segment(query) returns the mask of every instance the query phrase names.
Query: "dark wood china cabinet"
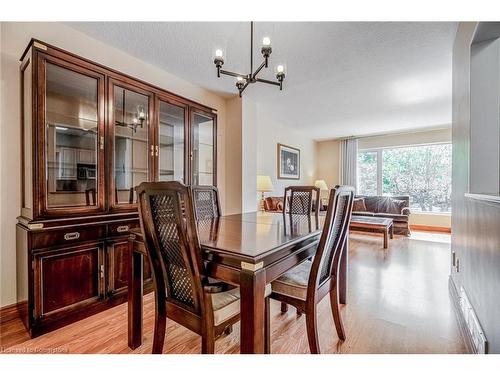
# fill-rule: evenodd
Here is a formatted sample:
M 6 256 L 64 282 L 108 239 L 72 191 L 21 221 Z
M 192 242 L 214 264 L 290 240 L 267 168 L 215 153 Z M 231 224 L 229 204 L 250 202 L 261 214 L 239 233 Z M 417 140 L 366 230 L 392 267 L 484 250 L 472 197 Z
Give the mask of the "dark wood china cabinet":
M 186 184 L 216 185 L 216 136 L 217 116 L 214 110 L 40 41 L 32 39 L 21 59 L 21 135 L 22 139 L 21 210 L 17 225 L 17 272 L 18 297 L 21 315 L 30 335 L 35 336 L 126 301 L 129 257 L 128 238 L 129 230 L 139 226 L 135 187 L 144 181 L 181 181 Z M 151 290 L 151 275 L 149 264 L 144 262 L 145 288 Z

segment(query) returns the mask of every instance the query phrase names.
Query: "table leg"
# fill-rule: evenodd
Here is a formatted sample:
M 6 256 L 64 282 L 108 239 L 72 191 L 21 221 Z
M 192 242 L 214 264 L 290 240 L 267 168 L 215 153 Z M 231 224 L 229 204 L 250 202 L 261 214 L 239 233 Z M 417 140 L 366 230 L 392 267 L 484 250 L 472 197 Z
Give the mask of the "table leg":
M 347 296 L 347 289 L 348 267 L 348 259 L 349 243 L 349 239 L 346 235 L 346 239 L 343 247 L 340 261 L 340 265 L 338 281 L 339 295 L 339 302 L 342 304 L 346 304 Z
M 390 232 L 389 230 L 390 238 L 391 239 L 395 238 L 394 237 L 394 226 L 393 223 L 390 227 Z
M 266 275 L 265 270 L 261 269 L 253 271 L 243 269 L 240 274 L 240 286 L 241 308 L 240 316 L 241 320 L 240 339 L 240 352 L 243 354 L 263 354 L 265 340 L 264 336 L 265 318 L 265 296 Z
M 387 232 L 389 232 L 388 228 L 385 228 L 383 231 L 383 245 L 384 249 L 387 249 L 388 247 L 388 239 L 389 233 Z
M 128 345 L 132 350 L 142 345 L 143 317 L 143 255 L 140 253 L 133 250 L 133 244 L 129 244 L 129 250 L 131 251 L 130 262 L 128 290 Z

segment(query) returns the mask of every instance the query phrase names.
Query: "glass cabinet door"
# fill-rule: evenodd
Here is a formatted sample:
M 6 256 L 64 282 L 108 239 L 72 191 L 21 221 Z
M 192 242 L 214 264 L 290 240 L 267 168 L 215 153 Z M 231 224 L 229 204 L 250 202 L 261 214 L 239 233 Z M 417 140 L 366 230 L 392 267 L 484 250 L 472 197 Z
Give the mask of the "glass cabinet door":
M 191 123 L 191 145 L 192 149 L 191 176 L 191 181 L 192 185 L 216 185 L 215 166 L 215 143 L 214 143 L 216 131 L 215 116 L 198 110 L 192 112 Z
M 186 107 L 159 100 L 159 118 L 158 141 L 159 148 L 158 163 L 158 181 L 176 181 L 185 182 L 185 134 L 186 112 Z
M 136 203 L 136 194 L 134 188 L 142 182 L 149 180 L 150 153 L 149 148 L 149 110 L 150 96 L 121 86 L 113 85 L 113 111 L 112 118 L 114 133 L 113 180 L 113 188 L 111 201 L 113 206 Z
M 46 60 L 44 65 L 45 69 L 45 135 L 45 185 L 46 195 L 45 206 L 48 211 L 55 208 L 82 207 L 92 210 L 101 206 L 99 202 L 102 194 L 99 171 L 102 166 L 98 143 L 101 136 L 100 125 L 103 117 L 100 113 L 99 98 L 104 93 L 102 77 L 88 75 L 81 69 L 72 70 L 68 67 Z

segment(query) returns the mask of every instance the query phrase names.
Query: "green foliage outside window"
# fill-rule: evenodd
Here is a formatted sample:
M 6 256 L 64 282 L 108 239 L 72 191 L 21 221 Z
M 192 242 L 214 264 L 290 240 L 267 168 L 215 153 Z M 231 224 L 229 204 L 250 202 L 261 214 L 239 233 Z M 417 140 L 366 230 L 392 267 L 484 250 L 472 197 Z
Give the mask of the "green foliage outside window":
M 449 212 L 451 208 L 451 144 L 429 145 L 405 147 L 362 152 L 358 153 L 358 190 L 360 194 L 371 195 L 381 194 L 386 195 L 410 195 L 410 207 L 415 210 L 431 212 Z M 382 156 L 381 192 L 377 192 L 377 159 Z

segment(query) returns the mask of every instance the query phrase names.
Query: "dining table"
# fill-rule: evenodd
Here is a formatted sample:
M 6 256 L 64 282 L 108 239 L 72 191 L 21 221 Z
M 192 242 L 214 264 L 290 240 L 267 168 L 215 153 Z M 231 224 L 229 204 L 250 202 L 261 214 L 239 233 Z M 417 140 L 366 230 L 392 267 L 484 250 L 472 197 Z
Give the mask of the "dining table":
M 264 353 L 265 299 L 265 289 L 268 284 L 293 267 L 314 256 L 320 237 L 325 217 L 324 215 L 283 215 L 278 213 L 248 212 L 197 221 L 198 236 L 205 266 L 206 276 L 240 287 L 240 353 Z M 142 344 L 143 332 L 143 266 L 144 258 L 147 254 L 140 229 L 131 230 L 129 242 L 130 259 L 128 297 L 128 345 L 133 350 Z M 347 297 L 348 238 L 343 245 L 338 276 L 339 302 L 345 305 Z

